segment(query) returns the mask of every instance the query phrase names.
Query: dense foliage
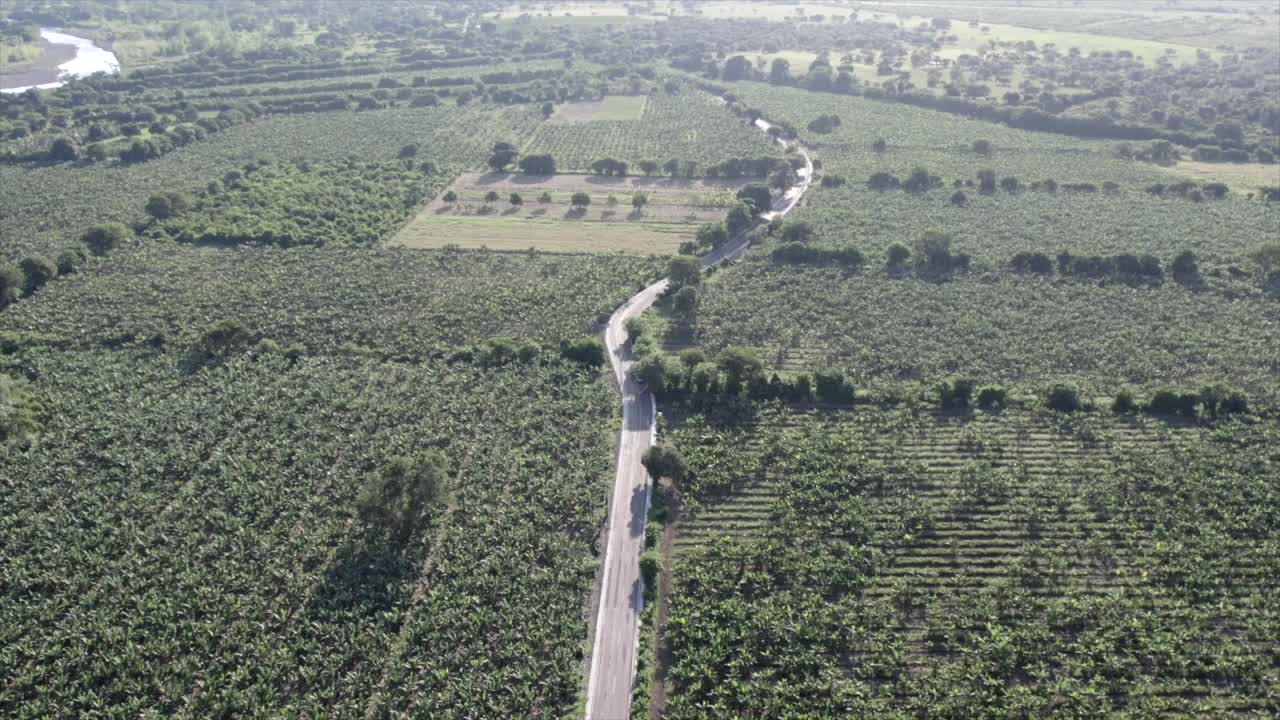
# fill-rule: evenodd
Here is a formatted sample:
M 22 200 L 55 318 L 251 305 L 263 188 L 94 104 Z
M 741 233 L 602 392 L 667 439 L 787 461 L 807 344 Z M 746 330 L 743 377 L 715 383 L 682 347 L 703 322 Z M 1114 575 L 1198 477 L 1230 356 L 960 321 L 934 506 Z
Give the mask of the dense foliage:
M 606 316 L 657 269 L 653 261 L 638 258 L 507 254 L 483 252 L 386 250 L 323 248 L 217 250 L 167 246 L 141 249 L 118 256 L 94 272 L 57 280 L 41 292 L 39 302 L 24 303 L 0 313 L 0 330 L 21 344 L 79 347 L 110 345 L 150 345 L 183 349 L 193 346 L 212 321 L 236 318 L 257 335 L 287 346 L 296 344 L 308 352 L 373 351 L 385 355 L 432 356 L 497 335 L 520 337 L 551 345 L 588 333 L 595 319 Z
M 592 542 L 605 502 L 612 398 L 594 374 L 552 361 L 497 370 L 437 363 L 405 365 L 348 356 L 290 359 L 282 354 L 243 354 L 186 375 L 172 352 L 88 350 L 24 351 L 11 358 L 41 378 L 32 384 L 49 419 L 35 448 L 17 456 L 0 454 L 6 489 L 0 502 L 4 692 L 0 694 L 0 713 L 15 719 L 87 714 L 125 718 L 147 713 L 252 716 L 283 714 L 362 716 L 368 708 L 446 718 L 556 716 L 572 707 L 580 679 L 583 604 L 592 579 Z M 397 456 L 431 450 L 448 457 L 447 502 L 430 506 L 407 545 L 390 544 L 360 520 L 362 478 Z
M 1152 387 L 1165 383 L 1196 385 L 1226 381 L 1248 389 L 1251 395 L 1275 400 L 1280 370 L 1274 349 L 1280 342 L 1274 299 L 1259 297 L 1230 299 L 1217 292 L 1193 292 L 1173 283 L 1159 287 L 1103 286 L 1072 280 L 1048 280 L 1004 274 L 960 278 L 941 284 L 919 279 L 896 279 L 871 272 L 853 277 L 838 269 L 812 268 L 747 261 L 704 282 L 696 315 L 687 326 L 673 325 L 670 341 L 695 343 L 712 352 L 737 344 L 755 347 L 769 364 L 784 368 L 835 367 L 845 370 L 856 384 L 890 384 L 905 380 L 935 381 L 954 373 L 1037 389 L 1058 380 L 1072 380 L 1095 394 L 1109 394 L 1127 383 Z
M 684 508 L 667 630 L 673 659 L 668 717 L 838 717 L 1155 716 L 1163 712 L 1252 717 L 1275 712 L 1277 643 L 1276 518 L 1264 508 L 1280 487 L 1274 426 L 1188 431 L 1106 422 L 1057 429 L 1032 416 L 933 417 L 910 410 L 865 410 L 822 415 L 762 409 L 746 424 L 727 424 L 717 412 L 680 422 L 669 438 L 688 459 L 689 476 L 679 487 Z
M 232 171 L 198 194 L 189 210 L 161 208 L 157 223 L 146 232 L 148 236 L 169 238 L 182 242 L 219 245 L 262 244 L 283 246 L 340 244 L 375 245 L 393 233 L 425 199 L 434 196 L 445 182 L 430 166 L 420 167 L 411 162 L 389 163 L 361 163 L 352 161 L 329 164 L 249 164 L 241 171 Z

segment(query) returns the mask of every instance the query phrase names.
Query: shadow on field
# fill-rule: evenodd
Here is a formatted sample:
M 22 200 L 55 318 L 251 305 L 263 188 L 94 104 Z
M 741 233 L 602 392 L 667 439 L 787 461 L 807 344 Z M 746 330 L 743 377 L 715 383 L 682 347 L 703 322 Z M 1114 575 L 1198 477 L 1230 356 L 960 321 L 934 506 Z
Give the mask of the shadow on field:
M 337 613 L 345 616 L 352 613 L 373 617 L 392 608 L 406 590 L 414 568 L 419 564 L 417 557 L 419 544 L 414 543 L 409 550 L 390 542 L 381 534 L 363 530 L 359 536 L 348 541 L 338 550 L 311 597 L 308 612 L 314 616 L 325 616 Z

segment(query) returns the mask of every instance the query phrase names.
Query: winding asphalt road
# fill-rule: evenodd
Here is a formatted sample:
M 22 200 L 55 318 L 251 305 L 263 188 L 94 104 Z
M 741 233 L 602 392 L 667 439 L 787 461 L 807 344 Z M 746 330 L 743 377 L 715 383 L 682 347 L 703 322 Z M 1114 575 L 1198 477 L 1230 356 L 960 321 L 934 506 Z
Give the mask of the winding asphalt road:
M 641 290 L 613 313 L 604 334 L 610 363 L 622 395 L 623 420 L 620 435 L 615 484 L 609 510 L 603 576 L 588 683 L 586 720 L 625 720 L 629 719 L 644 589 L 639 563 L 643 550 L 651 481 L 640 461 L 644 453 L 655 441 L 656 404 L 653 396 L 629 374 L 633 352 L 627 336 L 626 323 L 652 306 L 669 287 L 666 278 Z M 796 146 L 806 165 L 797 173 L 801 181 L 786 192 L 763 217 L 767 221 L 791 212 L 809 186 L 813 175 L 813 164 L 803 146 Z M 701 259 L 705 269 L 742 256 L 748 245 L 747 230 Z M 764 132 L 771 126 L 762 119 L 755 123 Z

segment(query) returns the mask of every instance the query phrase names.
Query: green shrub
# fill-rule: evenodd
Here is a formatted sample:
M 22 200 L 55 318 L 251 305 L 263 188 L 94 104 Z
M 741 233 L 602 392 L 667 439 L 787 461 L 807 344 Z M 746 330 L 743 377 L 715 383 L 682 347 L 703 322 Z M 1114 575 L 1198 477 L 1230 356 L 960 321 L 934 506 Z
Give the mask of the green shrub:
M 1007 406 L 1008 394 L 1007 389 L 1002 386 L 994 385 L 988 385 L 978 389 L 977 400 L 978 407 L 987 410 L 993 410 L 1002 409 Z
M 7 265 L 0 265 L 0 308 L 7 306 L 19 298 L 25 283 L 24 275 L 18 268 Z
M 88 254 L 83 246 L 73 246 L 60 253 L 56 262 L 59 275 L 68 275 L 73 274 L 82 269 L 88 258 Z
M 1113 412 L 1118 415 L 1131 415 L 1136 413 L 1140 408 L 1132 391 L 1126 389 L 1122 389 L 1115 394 L 1112 405 Z
M 23 294 L 30 295 L 39 290 L 51 280 L 56 278 L 58 273 L 56 265 L 46 258 L 39 256 L 32 256 L 23 259 L 19 265 L 24 277 Z
M 594 368 L 602 367 L 606 360 L 606 351 L 604 345 L 596 338 L 590 337 L 581 339 L 563 345 L 561 350 L 562 356 L 569 360 Z
M 206 355 L 216 358 L 223 358 L 247 348 L 252 340 L 252 335 L 244 324 L 235 320 L 221 320 L 210 326 L 199 340 L 198 347 Z
M 667 443 L 660 443 L 647 449 L 642 458 L 643 465 L 654 480 L 668 478 L 678 485 L 686 476 L 688 472 L 687 462 L 677 448 Z
M 1071 384 L 1058 383 L 1052 386 L 1049 391 L 1046 398 L 1046 407 L 1059 412 L 1076 412 L 1082 409 L 1078 388 Z
M 951 381 L 945 381 L 939 385 L 939 395 L 940 407 L 945 410 L 952 409 L 963 409 L 969 407 L 977 383 L 972 379 L 956 379 Z
M 107 223 L 92 227 L 82 235 L 82 241 L 94 255 L 103 256 L 122 245 L 132 236 L 132 232 L 125 226 L 119 223 Z

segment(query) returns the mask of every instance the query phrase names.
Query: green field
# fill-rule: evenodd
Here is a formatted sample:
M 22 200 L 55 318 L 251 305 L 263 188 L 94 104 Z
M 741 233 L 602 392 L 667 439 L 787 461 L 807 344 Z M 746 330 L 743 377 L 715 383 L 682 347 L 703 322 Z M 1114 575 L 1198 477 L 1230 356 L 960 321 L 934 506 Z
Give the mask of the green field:
M 703 93 L 683 93 L 672 95 L 661 93 L 651 96 L 645 104 L 642 116 L 634 120 L 591 120 L 570 123 L 551 122 L 540 125 L 521 149 L 528 154 L 548 153 L 554 157 L 560 172 L 585 172 L 596 159 L 611 158 L 626 162 L 634 168 L 641 161 L 650 160 L 663 163 L 672 158 L 694 162 L 703 169 L 733 158 L 781 157 L 781 151 L 758 131 L 731 113 L 716 99 Z
M 1278 400 L 1275 378 L 1280 369 L 1273 350 L 1280 341 L 1273 300 L 1261 297 L 1230 299 L 1215 291 L 1194 292 L 1171 283 L 1162 288 L 1135 288 L 1124 285 L 1104 286 L 1073 280 L 1050 281 L 995 274 L 936 283 L 925 280 L 885 278 L 878 270 L 852 276 L 833 269 L 779 267 L 762 260 L 750 260 L 717 274 L 703 289 L 697 314 L 687 336 L 674 324 L 668 347 L 674 351 L 692 343 L 714 352 L 736 344 L 756 348 L 766 364 L 790 371 L 828 367 L 841 367 L 859 385 L 887 386 L 903 381 L 933 383 L 954 375 L 1009 384 L 1033 395 L 1059 380 L 1075 382 L 1094 395 L 1108 396 L 1127 385 L 1151 389 L 1168 385 L 1194 387 L 1227 380 L 1270 402 Z
M 425 357 L 496 336 L 523 338 L 550 345 L 582 335 L 658 270 L 655 262 L 642 259 L 490 253 L 326 248 L 216 250 L 168 245 L 142 248 L 117 255 L 84 273 L 53 281 L 37 298 L 0 312 L 0 330 L 34 346 L 89 348 L 104 345 L 157 345 L 182 353 L 192 346 L 213 321 L 237 318 L 259 335 L 286 346 L 297 344 L 309 352 L 370 352 L 387 356 Z
M 123 69 L 38 92 L 0 95 L 0 718 L 363 718 L 367 720 L 573 720 L 630 702 L 630 717 L 672 720 L 1148 720 L 1280 718 L 1280 105 L 1280 19 L 1272 0 L 874 2 L 753 0 L 448 3 L 376 2 L 0 2 L 0 60 L 9 72 L 34 58 L 39 28 L 60 28 L 118 53 Z M 742 237 L 745 254 L 704 272 L 697 257 Z
M 1038 716 L 1175 713 L 1219 717 L 1256 717 L 1276 710 L 1277 608 L 1268 587 L 1277 569 L 1275 553 L 1265 549 L 1280 529 L 1258 502 L 1280 483 L 1274 470 L 1255 471 L 1253 463 L 1275 463 L 1275 426 L 1210 431 L 1105 420 L 1067 427 L 1034 415 L 939 415 L 907 409 L 810 413 L 765 407 L 739 423 L 714 414 L 677 417 L 668 437 L 689 459 L 691 475 L 681 485 L 667 635 L 673 661 L 668 674 L 667 718 L 709 718 L 754 712 L 898 718 L 982 712 Z M 1211 503 L 1220 513 L 1208 519 L 1196 508 Z

